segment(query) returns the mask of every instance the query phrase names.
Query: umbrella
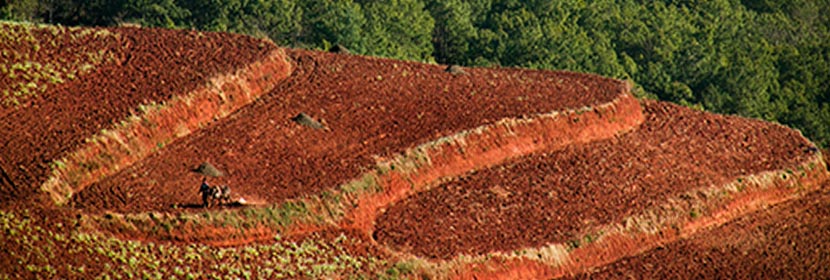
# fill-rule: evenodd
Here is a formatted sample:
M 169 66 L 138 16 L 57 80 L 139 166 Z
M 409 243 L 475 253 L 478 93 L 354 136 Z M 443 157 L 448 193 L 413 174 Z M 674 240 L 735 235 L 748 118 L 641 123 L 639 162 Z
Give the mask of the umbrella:
M 196 168 L 192 170 L 193 172 L 212 177 L 219 177 L 224 176 L 223 172 L 219 170 L 214 166 L 211 164 L 207 162 L 203 162 Z

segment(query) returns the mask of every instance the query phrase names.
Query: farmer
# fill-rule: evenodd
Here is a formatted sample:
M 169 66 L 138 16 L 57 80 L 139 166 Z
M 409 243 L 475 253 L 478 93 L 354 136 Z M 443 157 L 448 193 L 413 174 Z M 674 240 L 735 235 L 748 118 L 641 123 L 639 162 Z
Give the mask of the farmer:
M 211 187 L 207 184 L 206 179 L 204 176 L 199 190 L 200 194 L 201 192 L 204 207 L 208 207 L 209 205 L 209 201 L 211 193 Z

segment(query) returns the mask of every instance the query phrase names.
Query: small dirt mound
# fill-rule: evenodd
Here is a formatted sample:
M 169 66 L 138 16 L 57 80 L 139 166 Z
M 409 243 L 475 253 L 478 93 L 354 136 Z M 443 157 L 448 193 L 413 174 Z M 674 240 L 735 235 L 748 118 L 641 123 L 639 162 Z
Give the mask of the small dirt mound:
M 321 130 L 325 130 L 329 129 L 323 124 L 323 121 L 314 119 L 314 118 L 302 112 L 295 116 L 296 117 L 291 118 L 291 120 L 297 123 L 314 129 Z
M 207 176 L 214 177 L 219 177 L 224 176 L 224 173 L 214 166 L 208 162 L 203 162 L 197 167 L 191 170 L 193 172 Z
M 445 72 L 447 72 L 453 75 L 464 75 L 468 73 L 463 69 L 463 67 L 456 65 L 449 65 L 445 70 Z
M 340 44 L 337 44 L 333 46 L 327 50 L 331 53 L 349 54 L 352 52 L 344 46 Z

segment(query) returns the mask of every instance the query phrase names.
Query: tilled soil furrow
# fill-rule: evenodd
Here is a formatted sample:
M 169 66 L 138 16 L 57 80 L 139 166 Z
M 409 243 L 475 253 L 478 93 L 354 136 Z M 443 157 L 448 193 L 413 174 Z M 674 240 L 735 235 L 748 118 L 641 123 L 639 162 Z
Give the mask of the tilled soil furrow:
M 746 215 L 709 231 L 703 231 L 689 238 L 661 246 L 638 255 L 621 259 L 613 263 L 570 278 L 581 279 L 611 279 L 630 278 L 653 279 L 681 278 L 760 279 L 781 279 L 800 278 L 827 279 L 830 275 L 830 267 L 827 262 L 830 242 L 830 222 L 827 218 L 830 214 L 830 185 L 826 182 L 819 190 L 764 210 Z
M 4 205 L 14 202 L 27 202 L 39 191 L 39 187 L 57 166 L 55 162 L 84 144 L 86 140 L 104 129 L 110 129 L 132 114 L 139 114 L 139 105 L 168 100 L 174 95 L 184 93 L 207 82 L 204 78 L 229 71 L 258 59 L 274 49 L 274 45 L 248 36 L 178 30 L 125 28 L 88 29 L 93 32 L 110 32 L 112 36 L 89 36 L 74 44 L 80 44 L 80 48 L 96 54 L 112 55 L 112 60 L 102 57 L 104 61 L 91 72 L 49 87 L 43 92 L 4 116 L 0 124 L 0 144 L 7 164 L 4 168 L 19 190 L 0 189 L 0 202 Z M 58 48 L 52 52 L 56 61 L 73 56 L 76 49 L 61 49 L 61 40 L 69 40 L 67 31 L 64 37 L 41 33 L 41 46 L 46 54 L 50 48 Z M 187 51 L 203 49 L 205 42 L 236 46 L 213 56 L 203 55 L 187 56 Z M 58 41 L 54 47 L 50 41 Z
M 288 78 L 260 100 L 202 130 L 195 132 L 185 140 L 172 143 L 161 152 L 118 174 L 92 185 L 86 191 L 95 192 L 113 185 L 123 186 L 129 190 L 128 202 L 114 207 L 104 207 L 106 196 L 92 201 L 74 199 L 74 206 L 85 209 L 139 212 L 150 210 L 177 211 L 170 205 L 188 205 L 200 202 L 197 191 L 199 175 L 188 172 L 189 168 L 207 160 L 227 171 L 228 176 L 210 180 L 214 184 L 229 184 L 234 190 L 235 194 L 248 200 L 275 203 L 332 188 L 358 177 L 373 167 L 379 158 L 387 158 L 425 142 L 504 119 L 607 103 L 624 92 L 624 82 L 584 74 L 514 69 L 468 69 L 469 75 L 457 76 L 445 72 L 441 66 L 383 59 L 295 50 L 287 50 L 299 74 Z M 329 130 L 315 130 L 295 123 L 290 119 L 302 113 L 324 122 Z M 576 86 L 577 80 L 586 87 Z
M 664 203 L 666 199 L 694 189 L 725 184 L 739 177 L 765 171 L 793 167 L 811 155 L 805 150 L 812 145 L 797 132 L 781 126 L 742 118 L 708 114 L 665 103 L 646 102 L 646 120 L 638 129 L 615 139 L 571 146 L 561 151 L 539 153 L 459 178 L 426 192 L 414 195 L 391 207 L 378 219 L 374 235 L 378 241 L 394 248 L 430 258 L 449 259 L 459 254 L 478 255 L 495 251 L 502 252 L 580 239 L 581 229 L 619 222 L 624 218 Z

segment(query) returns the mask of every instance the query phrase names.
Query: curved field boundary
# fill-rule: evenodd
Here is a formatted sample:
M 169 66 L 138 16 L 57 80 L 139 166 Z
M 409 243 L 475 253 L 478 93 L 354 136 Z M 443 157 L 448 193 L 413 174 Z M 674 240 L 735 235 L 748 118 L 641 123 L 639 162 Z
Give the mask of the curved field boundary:
M 86 143 L 63 158 L 52 163 L 54 167 L 52 174 L 40 187 L 58 205 L 62 205 L 74 194 L 100 179 L 110 175 L 158 150 L 175 139 L 183 137 L 216 119 L 224 117 L 268 92 L 291 73 L 291 66 L 283 49 L 276 49 L 261 60 L 248 65 L 232 73 L 214 77 L 206 84 L 184 95 L 176 96 L 162 104 L 146 104 L 139 107 L 140 115 L 132 115 L 111 129 L 106 130 L 86 140 Z
M 103 217 L 92 217 L 101 228 L 126 238 L 151 234 L 155 239 L 182 242 L 201 242 L 221 246 L 237 245 L 273 238 L 273 233 L 288 235 L 307 233 L 329 227 L 356 229 L 368 235 L 372 233 L 374 220 L 385 206 L 414 193 L 427 190 L 446 179 L 477 169 L 495 165 L 514 157 L 522 156 L 543 149 L 557 149 L 572 144 L 606 139 L 633 129 L 645 120 L 639 100 L 628 94 L 629 87 L 624 87 L 619 96 L 611 102 L 593 107 L 586 107 L 548 113 L 525 119 L 510 118 L 423 144 L 391 159 L 378 159 L 375 169 L 367 172 L 358 178 L 333 190 L 267 207 L 229 211 L 207 212 L 200 214 L 172 213 L 107 214 Z M 271 236 L 263 231 L 263 226 L 273 229 Z
M 524 119 L 542 114 L 610 103 L 625 91 L 625 82 L 587 74 L 519 69 L 467 68 L 469 75 L 452 75 L 438 65 L 287 49 L 293 67 L 291 76 L 257 101 L 230 116 L 165 147 L 164 152 L 156 153 L 111 176 L 98 181 L 72 197 L 68 204 L 85 212 L 110 211 L 124 213 L 203 211 L 195 209 L 200 199 L 196 190 L 200 176 L 186 171 L 204 160 L 210 161 L 228 174 L 209 182 L 231 185 L 235 194 L 256 205 L 271 205 L 306 196 L 315 196 L 344 184 L 375 168 L 379 158 L 393 158 L 420 144 L 507 119 Z M 290 119 L 302 112 L 322 122 L 330 129 L 319 130 L 310 129 Z
M 805 161 L 813 154 L 812 145 L 797 132 L 785 127 L 744 118 L 717 115 L 693 110 L 669 103 L 643 101 L 645 122 L 629 133 L 611 139 L 571 145 L 560 150 L 547 150 L 512 160 L 503 164 L 453 178 L 427 191 L 410 196 L 398 203 L 393 204 L 375 220 L 373 235 L 378 242 L 391 248 L 431 259 L 450 260 L 458 254 L 479 255 L 495 252 L 505 252 L 569 241 L 587 227 L 618 222 L 686 192 L 704 187 L 724 185 L 739 177 L 784 168 L 791 168 Z
M 524 156 L 540 150 L 556 150 L 575 143 L 583 143 L 610 138 L 634 129 L 645 120 L 638 99 L 624 93 L 611 102 L 591 108 L 587 107 L 543 114 L 530 119 L 510 119 L 441 139 L 423 145 L 401 157 L 380 163 L 381 168 L 397 171 L 377 174 L 375 179 L 383 192 L 362 197 L 352 202 L 356 207 L 347 215 L 342 227 L 359 229 L 371 235 L 376 217 L 384 207 L 415 193 L 425 191 L 439 184 L 446 179 L 458 176 L 468 172 L 496 165 L 512 158 Z M 420 159 L 428 164 L 420 164 L 412 159 Z
M 617 279 L 622 275 L 635 275 L 639 277 L 653 279 L 707 277 L 721 279 L 776 279 L 799 278 L 830 279 L 830 268 L 826 264 L 830 233 L 830 180 L 825 182 L 817 190 L 799 197 L 735 219 L 709 230 L 634 256 L 622 258 L 612 263 L 569 278 L 574 279 Z
M 448 273 L 445 277 L 455 279 L 497 279 L 518 275 L 528 279 L 548 279 L 581 273 L 613 262 L 622 258 L 635 255 L 726 223 L 735 218 L 766 207 L 802 196 L 814 190 L 829 177 L 822 154 L 818 153 L 806 161 L 796 166 L 795 170 L 787 169 L 763 172 L 739 178 L 727 184 L 690 191 L 670 199 L 665 203 L 637 215 L 626 218 L 624 222 L 584 229 L 577 240 L 534 248 L 527 248 L 508 253 L 492 253 L 485 256 L 472 256 L 462 255 L 452 260 L 433 263 L 423 262 L 412 256 L 407 256 L 411 261 L 429 271 L 443 271 Z

